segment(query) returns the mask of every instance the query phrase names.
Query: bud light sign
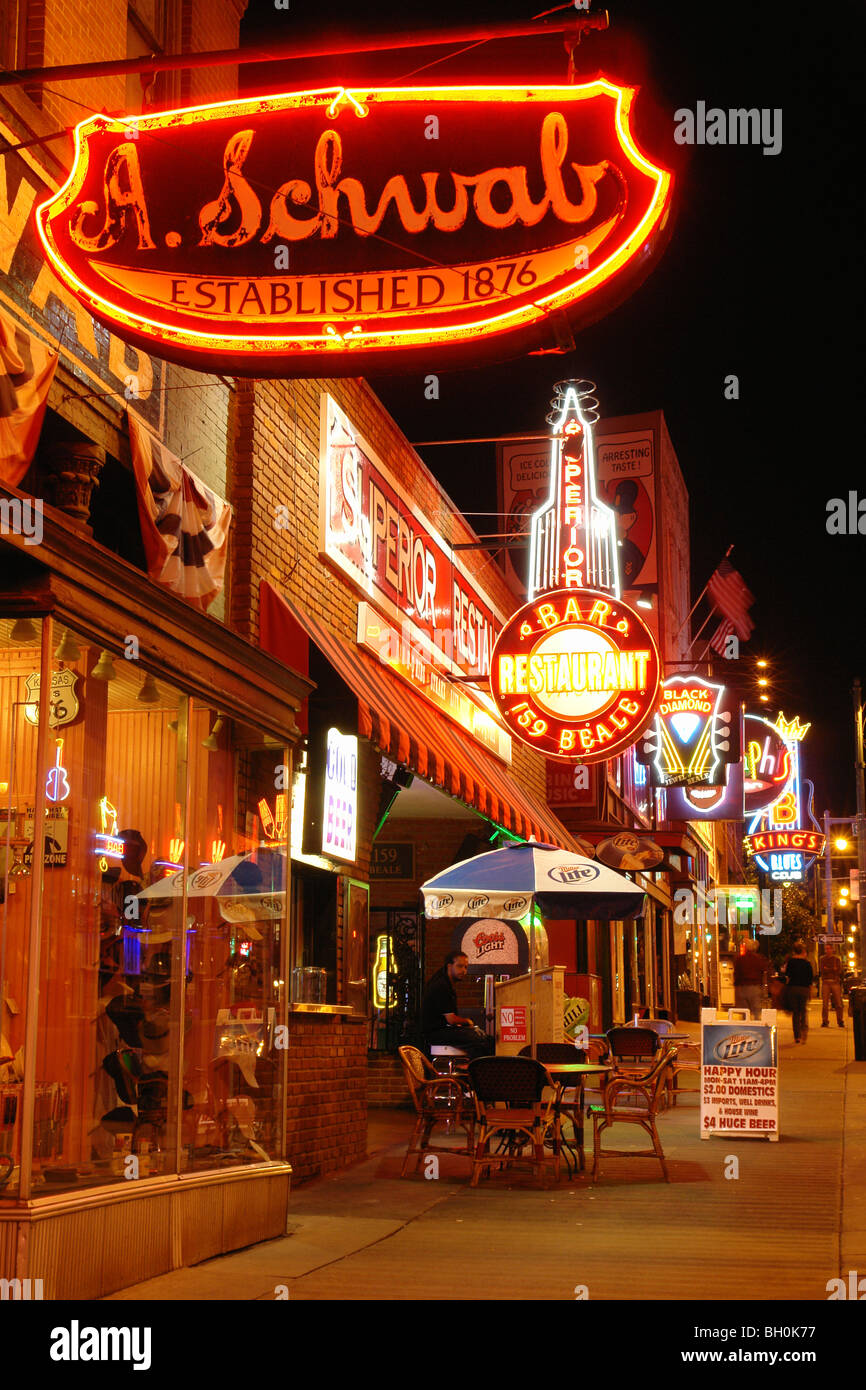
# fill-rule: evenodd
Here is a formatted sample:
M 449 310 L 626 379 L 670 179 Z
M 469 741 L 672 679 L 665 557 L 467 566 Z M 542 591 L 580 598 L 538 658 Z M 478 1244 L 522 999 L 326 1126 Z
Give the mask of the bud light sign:
M 327 756 L 325 776 L 324 814 L 322 848 L 323 854 L 354 862 L 356 855 L 357 800 L 358 778 L 358 739 L 356 735 L 344 735 L 335 728 L 330 728 L 327 737 Z

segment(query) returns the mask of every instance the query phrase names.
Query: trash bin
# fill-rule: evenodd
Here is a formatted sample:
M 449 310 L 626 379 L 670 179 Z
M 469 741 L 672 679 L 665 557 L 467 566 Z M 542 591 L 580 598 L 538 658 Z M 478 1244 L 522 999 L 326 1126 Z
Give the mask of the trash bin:
M 853 1021 L 855 1060 L 866 1061 L 866 987 L 859 986 L 851 989 L 849 997 L 849 1008 Z

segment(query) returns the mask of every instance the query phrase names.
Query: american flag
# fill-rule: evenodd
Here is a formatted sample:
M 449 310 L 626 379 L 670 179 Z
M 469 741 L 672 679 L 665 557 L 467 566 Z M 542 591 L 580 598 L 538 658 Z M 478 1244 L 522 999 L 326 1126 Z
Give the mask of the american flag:
M 725 637 L 733 630 L 742 641 L 748 640 L 754 626 L 748 615 L 748 610 L 754 600 L 741 575 L 727 560 L 723 559 L 707 583 L 707 591 L 713 603 L 731 626 L 723 633 L 724 624 L 720 625 L 711 641 L 713 648 L 720 651 Z
M 727 640 L 735 631 L 733 623 L 726 619 L 723 619 L 716 629 L 709 643 L 710 647 L 721 655 L 725 655 L 725 644 Z

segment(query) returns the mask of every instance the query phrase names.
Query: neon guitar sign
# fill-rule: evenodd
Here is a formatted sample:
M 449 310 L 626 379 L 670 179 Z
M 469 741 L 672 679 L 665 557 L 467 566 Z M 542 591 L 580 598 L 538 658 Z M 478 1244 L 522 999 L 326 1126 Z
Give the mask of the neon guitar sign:
M 64 743 L 64 739 L 56 739 L 56 745 L 55 764 L 49 769 L 46 780 L 46 798 L 49 802 L 56 803 L 64 801 L 68 798 L 71 790 L 66 770 L 60 761 Z
M 486 86 L 316 90 L 118 120 L 98 114 L 76 127 L 76 159 L 66 185 L 37 210 L 37 228 L 52 269 L 93 314 L 129 340 L 170 360 L 260 376 L 358 375 L 376 368 L 412 368 L 441 356 L 476 360 L 509 350 L 564 350 L 564 322 L 597 317 L 644 278 L 668 222 L 672 177 L 638 150 L 629 127 L 635 89 L 599 80 L 560 88 Z

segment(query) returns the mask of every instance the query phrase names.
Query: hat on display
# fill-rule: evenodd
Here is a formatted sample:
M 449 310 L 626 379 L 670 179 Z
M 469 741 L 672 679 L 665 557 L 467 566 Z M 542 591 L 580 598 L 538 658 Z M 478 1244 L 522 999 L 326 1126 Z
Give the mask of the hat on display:
M 103 1115 L 100 1122 L 105 1129 L 114 1134 L 129 1132 L 133 1130 L 138 1121 L 138 1115 L 126 1104 L 116 1108 Z
M 132 999 L 127 999 L 121 996 L 116 996 L 111 999 L 106 1007 L 106 1014 L 117 1029 L 124 1043 L 131 1047 L 136 1048 L 141 1047 L 141 1039 L 139 1031 L 140 1026 L 145 1016 L 141 1004 Z

